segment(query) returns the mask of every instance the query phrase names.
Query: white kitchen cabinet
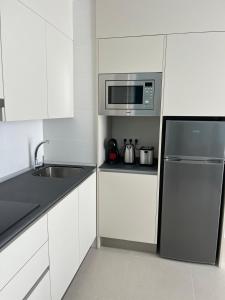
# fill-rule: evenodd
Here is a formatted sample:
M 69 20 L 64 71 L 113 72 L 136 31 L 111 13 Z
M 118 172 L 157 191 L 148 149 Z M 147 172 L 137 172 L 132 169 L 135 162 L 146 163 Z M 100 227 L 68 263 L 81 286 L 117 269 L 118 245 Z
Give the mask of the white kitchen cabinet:
M 28 300 L 51 300 L 50 286 L 50 282 L 49 271 L 48 271 L 41 280 L 38 284 L 36 288 L 35 288 L 27 299 Z
M 131 241 L 156 244 L 157 240 L 156 230 L 157 226 L 157 176 L 155 175 L 119 173 L 109 172 L 99 172 L 99 218 L 100 236 L 102 237 L 126 240 Z
M 225 87 L 224 83 L 225 73 L 225 61 L 224 57 L 225 49 L 225 33 L 217 33 L 200 33 L 168 36 L 167 41 L 165 77 L 164 102 L 163 114 L 175 116 L 225 116 Z
M 0 99 L 4 99 L 4 95 L 3 80 L 3 73 L 2 58 L 2 49 L 0 46 Z
M 22 3 L 33 10 L 43 18 L 53 25 L 58 29 L 68 36 L 72 39 L 73 37 L 73 0 L 18 0 Z
M 48 213 L 49 248 L 50 266 L 51 289 L 52 299 L 54 300 L 61 299 L 66 291 L 76 272 L 79 266 L 79 257 L 78 250 L 79 252 L 78 225 L 78 190 L 75 190 L 67 196 Z
M 48 246 L 47 241 L 30 259 L 18 272 L 14 274 L 14 276 L 0 292 L 0 299 L 5 300 L 24 299 L 38 282 L 44 272 L 49 268 Z M 47 300 L 46 297 L 38 300 Z M 17 256 L 19 252 L 20 253 L 18 248 Z
M 1 26 L 2 48 L 3 71 L 4 83 L 6 120 L 9 121 L 21 120 L 42 119 L 47 117 L 47 92 L 46 69 L 46 55 L 45 32 L 45 22 L 30 10 L 17 1 L 11 0 L 6 0 L 2 2 L 1 15 Z
M 0 47 L 0 99 L 3 99 L 4 98 L 4 94 L 3 79 L 3 72 L 2 57 L 2 47 Z M 2 31 L 1 26 L 1 14 L 0 17 L 0 41 L 1 39 L 1 29 Z M 2 3 L 0 3 L 0 12 L 2 8 Z M 0 120 L 1 118 L 1 111 L 0 113 Z
M 150 37 L 131 37 L 125 38 L 103 39 L 99 39 L 99 73 L 124 73 L 147 72 L 162 72 L 163 68 L 164 39 L 163 36 L 154 36 Z
M 47 216 L 45 215 L 39 220 L 24 232 L 14 241 L 8 246 L 0 252 L 0 291 L 14 276 L 31 258 L 48 240 L 47 223 Z
M 102 38 L 128 36 L 132 36 L 149 35 L 171 33 L 193 32 L 214 31 L 225 31 L 225 25 L 224 14 L 225 8 L 225 2 L 221 0 L 213 0 L 215 1 L 205 0 L 192 1 L 184 0 L 169 0 L 171 1 L 159 0 L 155 1 L 151 0 L 96 0 L 96 34 L 98 38 Z
M 48 118 L 60 118 L 73 117 L 73 51 L 73 42 L 68 38 L 60 32 L 50 25 L 47 24 L 47 34 L 46 38 L 47 46 L 47 70 L 48 92 Z
M 82 262 L 87 253 L 89 249 L 93 243 L 96 237 L 96 173 L 94 173 L 79 186 L 79 259 L 80 263 Z

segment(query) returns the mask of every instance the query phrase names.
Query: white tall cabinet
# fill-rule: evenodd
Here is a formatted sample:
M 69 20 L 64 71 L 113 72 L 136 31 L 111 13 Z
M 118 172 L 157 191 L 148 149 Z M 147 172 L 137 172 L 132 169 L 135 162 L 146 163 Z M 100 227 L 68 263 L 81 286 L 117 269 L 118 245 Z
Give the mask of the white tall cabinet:
M 167 36 L 166 62 L 165 75 L 164 104 L 163 115 L 182 116 L 225 116 L 225 86 L 224 82 L 225 74 L 225 33 L 217 33 L 199 33 Z
M 63 34 L 50 25 L 46 23 L 47 63 L 47 71 L 48 93 L 48 118 L 54 118 L 73 117 L 73 41 L 68 38 Z
M 46 69 L 45 31 L 45 25 L 44 21 L 17 1 L 9 0 L 3 2 L 1 9 L 1 27 L 2 49 L 5 101 L 6 121 L 18 120 L 39 119 L 47 118 L 47 92 Z
M 51 287 L 52 299 L 56 300 L 61 299 L 75 274 L 79 266 L 79 262 L 78 258 L 79 254 L 78 221 L 78 190 L 74 190 L 55 207 L 49 212 L 48 217 L 49 246 L 50 267 Z
M 72 39 L 73 37 L 73 0 L 18 0 L 21 2 L 25 4 L 25 5 L 33 10 L 48 22 Z

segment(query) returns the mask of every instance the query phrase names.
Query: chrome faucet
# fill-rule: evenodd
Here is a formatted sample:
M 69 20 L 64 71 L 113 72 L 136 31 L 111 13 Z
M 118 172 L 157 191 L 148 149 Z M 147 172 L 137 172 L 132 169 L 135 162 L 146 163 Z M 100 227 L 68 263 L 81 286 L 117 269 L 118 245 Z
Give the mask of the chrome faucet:
M 49 140 L 46 140 L 41 142 L 36 146 L 34 154 L 34 169 L 36 169 L 43 166 L 44 164 L 44 156 L 42 156 L 42 162 L 39 162 L 37 157 L 39 148 L 40 148 L 40 146 L 46 143 L 49 143 Z

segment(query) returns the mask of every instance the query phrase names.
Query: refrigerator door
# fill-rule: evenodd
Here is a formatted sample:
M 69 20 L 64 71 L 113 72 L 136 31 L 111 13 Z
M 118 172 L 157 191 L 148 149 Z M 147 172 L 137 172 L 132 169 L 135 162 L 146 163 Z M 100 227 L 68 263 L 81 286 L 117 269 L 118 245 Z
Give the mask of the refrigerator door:
M 224 158 L 225 144 L 225 122 L 217 121 L 194 121 L 166 120 L 166 127 L 165 152 L 164 157 L 174 157 L 191 158 Z
M 162 204 L 162 215 L 160 241 L 160 255 L 163 257 L 187 261 L 214 264 L 216 260 L 217 244 L 219 225 L 222 187 L 222 182 L 224 166 L 223 162 L 218 163 L 197 161 L 168 161 L 164 160 L 164 167 L 163 193 Z

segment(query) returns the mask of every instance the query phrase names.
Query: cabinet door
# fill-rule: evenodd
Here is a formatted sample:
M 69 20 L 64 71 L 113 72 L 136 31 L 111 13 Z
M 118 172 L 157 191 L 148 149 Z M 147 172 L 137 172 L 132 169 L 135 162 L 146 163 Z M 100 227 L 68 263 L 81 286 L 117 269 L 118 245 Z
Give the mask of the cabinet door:
M 120 173 L 100 172 L 99 191 L 99 212 L 100 236 L 105 237 L 124 240 L 156 244 L 157 210 L 157 176 L 153 175 L 130 174 Z
M 44 21 L 31 11 L 17 1 L 9 0 L 3 2 L 1 14 L 2 44 L 3 69 L 6 113 L 6 121 L 22 120 L 42 119 L 47 117 L 47 96 L 46 73 L 45 25 Z
M 80 263 L 82 262 L 87 253 L 89 249 L 93 243 L 96 237 L 96 174 L 95 173 L 79 186 L 79 191 L 79 253 Z
M 49 118 L 58 118 L 73 117 L 73 42 L 58 31 L 53 27 L 47 24 L 47 70 L 48 92 L 48 110 Z
M 79 266 L 78 257 L 78 191 L 76 190 L 72 192 L 50 211 L 48 215 L 49 246 L 50 267 L 51 287 L 52 299 L 56 300 L 61 299 L 73 278 Z
M 159 0 L 155 1 L 151 0 L 141 0 L 137 1 L 133 0 L 96 0 L 96 34 L 98 38 L 103 38 L 127 36 L 135 36 L 174 33 L 187 32 L 225 31 L 225 27 L 224 18 L 225 2 L 221 0 L 208 1 L 208 0 L 189 1 L 185 0 L 169 0 L 171 1 Z
M 164 103 L 163 115 L 186 116 L 225 116 L 225 87 L 224 83 L 225 73 L 225 61 L 224 57 L 225 49 L 225 33 L 205 33 L 197 34 L 175 35 L 169 36 L 167 42 L 165 80 Z
M 27 299 L 28 300 L 51 300 L 50 287 L 50 281 L 49 272 L 47 272 L 43 278 L 41 280 L 37 286 L 31 294 Z
M 4 95 L 3 82 L 3 72 L 2 57 L 2 49 L 0 46 L 0 99 L 4 99 Z
M 162 72 L 163 62 L 164 40 L 164 36 L 156 36 L 152 37 L 135 37 L 123 38 L 105 39 L 99 40 L 99 73 L 121 73 L 144 72 Z
M 73 36 L 73 0 L 18 0 L 23 3 L 29 7 L 36 12 L 50 23 L 70 37 L 72 40 Z

